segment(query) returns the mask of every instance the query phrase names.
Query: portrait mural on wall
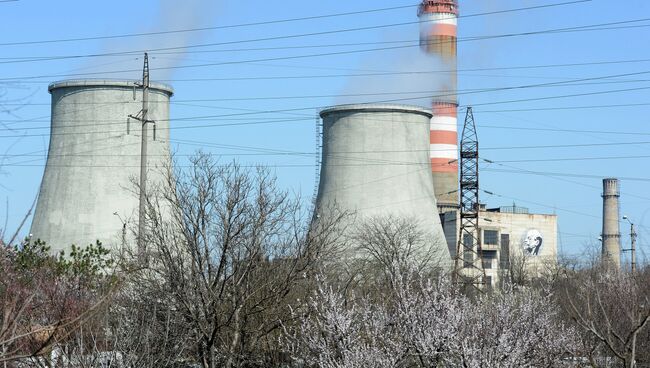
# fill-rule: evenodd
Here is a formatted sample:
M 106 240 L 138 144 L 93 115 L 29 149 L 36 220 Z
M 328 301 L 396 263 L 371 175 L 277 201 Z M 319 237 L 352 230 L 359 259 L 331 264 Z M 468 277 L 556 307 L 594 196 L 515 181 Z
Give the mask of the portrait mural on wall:
M 540 254 L 543 244 L 543 237 L 540 231 L 536 229 L 528 229 L 524 235 L 522 243 L 522 246 L 525 254 L 528 255 L 536 256 Z

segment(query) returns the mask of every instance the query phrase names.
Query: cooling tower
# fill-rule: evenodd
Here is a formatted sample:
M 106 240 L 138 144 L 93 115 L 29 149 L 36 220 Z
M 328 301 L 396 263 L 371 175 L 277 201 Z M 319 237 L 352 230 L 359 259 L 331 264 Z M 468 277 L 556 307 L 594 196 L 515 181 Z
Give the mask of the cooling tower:
M 432 115 L 430 131 L 427 135 L 430 140 L 430 159 L 433 182 L 440 211 L 444 212 L 458 207 L 458 143 L 457 120 L 457 31 L 458 5 L 456 0 L 423 0 L 418 9 L 418 16 L 420 24 L 420 46 L 424 52 L 437 58 L 445 73 L 440 73 L 441 86 L 437 86 L 439 94 L 432 99 Z
M 132 81 L 82 80 L 72 80 L 53 83 L 48 88 L 52 96 L 51 113 L 51 132 L 48 155 L 31 229 L 32 239 L 43 239 L 55 251 L 75 245 L 84 246 L 99 240 L 108 246 L 118 244 L 121 238 L 124 224 L 138 223 L 138 195 L 133 183 L 138 181 L 140 166 L 141 124 L 135 120 L 126 121 L 129 115 L 135 115 L 142 109 L 142 90 Z M 152 133 L 153 125 L 149 124 L 148 145 L 148 182 L 154 184 L 160 181 L 161 166 L 169 164 L 169 100 L 174 91 L 169 86 L 152 83 L 149 92 L 149 119 L 155 121 L 155 141 Z
M 354 226 L 369 218 L 390 216 L 411 219 L 426 238 L 427 242 L 421 254 L 449 266 L 450 257 L 438 213 L 429 162 L 429 143 L 427 137 L 431 113 L 418 107 L 379 104 L 375 105 L 344 105 L 323 110 L 320 115 L 323 120 L 323 144 L 321 174 L 316 204 L 316 217 L 327 216 L 332 207 L 354 214 L 350 219 L 352 226 L 346 226 L 346 231 L 354 231 Z
M 619 180 L 615 178 L 605 178 L 603 181 L 603 212 L 602 241 L 602 257 L 604 261 L 617 268 L 620 268 L 620 238 L 619 215 L 619 199 L 620 195 L 619 188 Z

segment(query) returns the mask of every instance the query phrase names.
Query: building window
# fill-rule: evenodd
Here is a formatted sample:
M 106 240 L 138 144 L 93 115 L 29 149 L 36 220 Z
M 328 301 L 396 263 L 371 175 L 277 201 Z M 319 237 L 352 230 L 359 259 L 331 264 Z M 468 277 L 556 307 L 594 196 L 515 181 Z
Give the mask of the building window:
M 463 247 L 460 249 L 463 253 L 464 267 L 469 268 L 473 266 L 474 259 L 472 250 L 474 246 L 474 237 L 470 234 L 463 234 Z
M 483 268 L 486 269 L 491 269 L 492 267 L 492 260 L 490 259 L 483 259 Z
M 510 259 L 509 234 L 501 234 L 501 238 L 500 261 L 500 267 L 503 269 L 509 269 L 510 263 Z
M 498 231 L 494 230 L 484 230 L 483 235 L 484 239 L 484 244 L 489 245 L 498 245 Z
M 482 254 L 483 262 L 483 268 L 486 269 L 492 269 L 494 264 L 494 260 L 496 260 L 496 251 L 492 250 L 493 251 L 489 251 L 483 250 Z
M 467 250 L 463 250 L 464 268 L 471 268 L 473 264 L 474 259 L 473 258 L 473 252 Z
M 474 236 L 471 235 L 473 234 L 469 234 L 465 233 L 464 235 L 463 233 L 463 243 L 465 248 L 469 249 L 473 249 L 474 245 Z

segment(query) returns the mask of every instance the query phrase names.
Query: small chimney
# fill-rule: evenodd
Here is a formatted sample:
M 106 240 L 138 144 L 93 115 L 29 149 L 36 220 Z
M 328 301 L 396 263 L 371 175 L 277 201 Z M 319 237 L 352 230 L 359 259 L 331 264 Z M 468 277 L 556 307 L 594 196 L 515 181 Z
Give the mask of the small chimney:
M 620 248 L 619 207 L 619 199 L 620 195 L 619 188 L 619 180 L 615 178 L 605 178 L 603 181 L 603 214 L 602 237 L 602 258 L 604 262 L 618 269 L 620 268 Z

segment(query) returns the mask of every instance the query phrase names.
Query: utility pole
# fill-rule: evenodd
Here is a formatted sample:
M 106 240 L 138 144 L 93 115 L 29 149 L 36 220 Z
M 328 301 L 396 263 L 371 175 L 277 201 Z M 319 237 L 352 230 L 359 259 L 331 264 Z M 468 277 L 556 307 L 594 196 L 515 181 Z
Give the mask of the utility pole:
M 454 264 L 453 281 L 460 285 L 471 285 L 481 291 L 487 280 L 483 266 L 482 248 L 480 240 L 479 217 L 480 210 L 479 193 L 479 144 L 472 109 L 468 106 L 462 134 L 460 153 L 460 213 L 459 218 L 460 224 L 456 255 Z
M 634 223 L 633 223 L 629 220 L 628 216 L 624 215 L 622 219 L 627 220 L 630 225 L 630 230 L 631 248 L 629 249 L 625 249 L 622 251 L 630 251 L 631 253 L 631 270 L 633 274 L 636 270 L 636 239 L 637 235 L 635 231 Z
M 149 72 L 148 54 L 144 53 L 144 60 L 142 84 L 136 82 L 136 86 L 141 87 L 143 91 L 142 100 L 142 108 L 138 114 L 134 115 L 129 115 L 129 117 L 141 122 L 141 153 L 139 189 L 139 203 L 137 245 L 138 256 L 141 262 L 144 260 L 145 252 L 145 245 L 144 241 L 145 231 L 146 194 L 147 172 L 147 139 L 148 133 L 147 124 L 155 122 L 148 120 L 148 94 L 150 85 Z M 155 129 L 154 134 L 155 137 Z
M 637 235 L 634 228 L 634 224 L 630 222 L 631 228 L 630 236 L 631 238 L 631 270 L 633 274 L 636 270 L 636 237 Z

